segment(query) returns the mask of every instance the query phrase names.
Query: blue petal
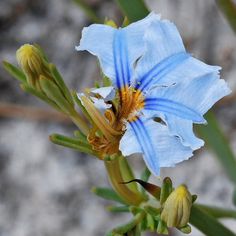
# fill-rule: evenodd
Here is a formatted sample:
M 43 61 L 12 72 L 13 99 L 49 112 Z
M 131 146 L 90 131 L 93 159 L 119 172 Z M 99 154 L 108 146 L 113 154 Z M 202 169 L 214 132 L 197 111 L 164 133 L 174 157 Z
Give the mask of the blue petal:
M 164 119 L 167 124 L 171 135 L 175 135 L 179 137 L 180 137 L 181 141 L 183 145 L 191 147 L 193 150 L 197 150 L 198 149 L 204 145 L 204 141 L 197 137 L 195 135 L 193 132 L 193 122 L 189 120 L 187 120 L 177 117 L 173 115 L 166 115 Z
M 114 64 L 113 59 L 113 40 L 116 29 L 113 28 L 109 26 L 98 24 L 94 24 L 92 25 L 84 28 L 82 32 L 82 37 L 80 41 L 80 45 L 76 47 L 76 50 L 81 51 L 86 50 L 90 52 L 92 54 L 98 57 L 99 60 L 103 71 L 105 75 L 106 75 L 110 78 L 115 78 Z
M 188 147 L 182 145 L 179 138 L 170 135 L 167 127 L 150 119 L 145 121 L 143 118 L 139 118 L 137 121 L 129 123 L 126 131 L 120 142 L 120 149 L 125 156 L 135 153 L 143 153 L 145 162 L 150 170 L 154 175 L 159 175 L 159 167 L 168 167 L 173 166 L 178 163 L 191 157 L 192 155 L 192 149 Z
M 143 152 L 145 162 L 148 167 L 154 174 L 155 175 L 159 175 L 159 170 L 160 168 L 158 156 L 160 154 L 156 153 L 156 152 L 151 138 L 149 133 L 141 119 L 137 119 L 136 121 L 130 123 L 130 125 L 140 146 L 141 146 L 142 154 Z
M 91 91 L 93 94 L 97 94 L 101 96 L 106 102 L 109 101 L 113 100 L 115 96 L 115 91 L 114 87 L 110 86 L 107 87 L 93 88 L 92 87 Z
M 174 25 L 168 21 L 159 21 L 154 22 L 150 25 L 149 30 L 145 32 L 145 43 L 146 49 L 143 57 L 139 60 L 137 64 L 135 77 L 136 79 L 136 88 L 144 91 L 148 91 L 152 87 L 158 85 L 168 85 L 188 79 L 196 77 L 212 72 L 219 68 L 211 66 L 205 64 L 196 59 L 192 58 L 189 54 L 186 53 L 183 43 L 178 31 Z
M 225 81 L 219 78 L 218 70 L 213 73 L 209 74 L 203 76 L 188 80 L 186 80 L 181 83 L 176 84 L 168 87 L 157 87 L 150 91 L 150 92 L 147 96 L 147 100 L 157 98 L 166 99 L 180 104 L 191 109 L 197 113 L 203 115 L 219 100 L 230 93 L 230 90 L 227 85 Z
M 197 113 L 195 110 L 175 101 L 163 98 L 157 97 L 150 97 L 145 99 L 145 105 L 144 109 L 147 110 L 156 111 L 160 111 L 164 113 L 169 113 L 175 115 L 184 119 L 186 119 L 194 121 L 196 123 L 204 123 L 205 121 L 201 114 Z
M 150 15 L 140 21 L 134 23 L 125 28 L 120 29 L 116 29 L 106 25 L 94 24 L 88 27 L 84 28 L 82 34 L 82 38 L 80 42 L 80 46 L 76 47 L 77 50 L 86 50 L 93 54 L 97 56 L 99 60 L 104 74 L 110 78 L 113 82 L 116 87 L 120 88 L 125 86 L 130 85 L 133 72 L 133 66 L 136 60 L 143 54 L 144 48 L 144 44 L 143 39 L 144 33 L 150 23 L 160 17 L 154 14 L 150 14 Z
M 219 100 L 223 97 L 230 93 L 230 89 L 227 86 L 224 80 L 219 79 L 219 75 L 215 72 L 210 74 L 187 81 L 168 87 L 157 87 L 151 91 L 147 98 L 148 101 L 151 98 L 157 98 L 166 99 L 181 104 L 186 107 L 187 107 L 201 116 L 202 116 Z M 192 129 L 193 123 L 200 123 L 204 120 L 189 119 L 192 117 L 185 117 L 186 114 L 179 114 L 175 111 L 172 112 L 166 109 L 162 108 L 162 109 L 157 110 L 144 109 L 143 112 L 146 117 L 161 117 L 166 123 L 169 128 L 172 135 L 176 135 L 180 137 L 184 145 L 189 146 L 195 150 L 203 145 L 203 142 L 195 136 Z

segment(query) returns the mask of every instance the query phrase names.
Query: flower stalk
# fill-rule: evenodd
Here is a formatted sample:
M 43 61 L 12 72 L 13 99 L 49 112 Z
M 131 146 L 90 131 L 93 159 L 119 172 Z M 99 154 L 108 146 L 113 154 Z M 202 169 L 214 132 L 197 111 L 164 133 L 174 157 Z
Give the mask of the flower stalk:
M 123 183 L 128 180 L 124 178 L 126 177 L 127 179 L 127 174 L 125 177 L 124 172 L 124 168 L 122 171 L 121 167 L 121 163 L 123 166 L 122 162 L 126 161 L 124 157 L 119 155 L 115 155 L 114 157 L 109 158 L 109 157 L 104 160 L 104 162 L 110 182 L 115 191 L 116 191 L 127 204 L 136 206 L 140 205 L 141 202 L 145 201 L 145 200 L 144 196 L 140 193 L 136 187 L 128 187 L 130 186 Z M 128 174 L 128 172 L 125 173 Z

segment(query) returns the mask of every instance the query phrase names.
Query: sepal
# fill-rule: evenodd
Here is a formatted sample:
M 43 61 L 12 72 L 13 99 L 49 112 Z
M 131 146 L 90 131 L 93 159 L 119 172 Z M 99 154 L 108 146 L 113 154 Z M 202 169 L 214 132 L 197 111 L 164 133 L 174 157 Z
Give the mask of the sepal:
M 56 144 L 66 147 L 74 149 L 79 151 L 82 152 L 93 155 L 93 156 L 97 156 L 97 153 L 91 149 L 91 146 L 87 143 L 82 140 L 77 139 L 58 134 L 53 134 L 49 136 L 50 141 L 51 141 Z
M 109 188 L 95 187 L 94 186 L 91 190 L 91 192 L 98 196 L 107 200 L 110 200 L 118 202 L 122 204 L 126 204 L 125 203 L 119 196 L 115 191 Z
M 3 65 L 4 69 L 16 79 L 23 83 L 26 83 L 27 80 L 25 75 L 24 74 L 22 70 L 21 70 L 17 67 L 6 61 L 3 61 Z

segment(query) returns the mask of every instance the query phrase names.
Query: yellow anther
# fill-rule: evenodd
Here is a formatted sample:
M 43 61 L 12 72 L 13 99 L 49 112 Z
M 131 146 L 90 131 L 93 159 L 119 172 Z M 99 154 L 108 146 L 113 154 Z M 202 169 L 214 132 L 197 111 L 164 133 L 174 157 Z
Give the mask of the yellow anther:
M 110 126 L 110 125 L 105 118 L 96 108 L 92 102 L 85 96 L 81 96 L 81 101 L 83 102 L 84 106 L 86 109 L 92 120 L 93 120 L 97 127 L 103 134 L 107 139 L 112 139 L 115 137 L 113 136 L 117 136 L 121 135 L 121 132 L 117 131 Z

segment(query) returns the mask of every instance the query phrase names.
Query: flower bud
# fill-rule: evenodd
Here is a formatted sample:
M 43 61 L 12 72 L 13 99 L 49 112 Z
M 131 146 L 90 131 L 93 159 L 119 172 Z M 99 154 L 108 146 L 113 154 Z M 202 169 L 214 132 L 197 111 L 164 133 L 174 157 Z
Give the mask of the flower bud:
M 16 53 L 16 56 L 18 63 L 27 77 L 27 81 L 30 86 L 33 87 L 37 86 L 37 82 L 41 74 L 42 75 L 48 79 L 52 79 L 52 76 L 49 69 L 48 63 L 45 59 L 41 51 L 36 46 L 28 44 L 25 44 L 19 48 Z
M 187 225 L 190 215 L 192 203 L 192 197 L 190 193 L 185 185 L 181 185 L 173 191 L 169 196 L 164 204 L 164 207 L 161 214 L 161 219 L 166 223 L 168 227 L 175 227 L 180 228 Z

